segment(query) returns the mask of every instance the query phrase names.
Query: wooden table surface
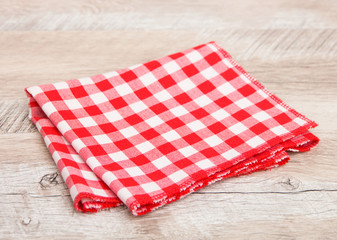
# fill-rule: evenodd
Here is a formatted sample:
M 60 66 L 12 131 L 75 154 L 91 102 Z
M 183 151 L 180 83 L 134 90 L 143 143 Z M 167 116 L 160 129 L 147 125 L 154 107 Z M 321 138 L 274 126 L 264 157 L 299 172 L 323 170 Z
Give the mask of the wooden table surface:
M 337 230 L 337 130 L 337 0 L 254 0 L 222 1 L 218 0 L 164 1 L 140 1 L 58 0 L 48 1 L 36 0 L 26 1 L 2 0 L 0 4 L 0 211 L 0 239 L 58 238 L 71 239 L 84 238 L 153 239 L 336 239 Z M 93 214 L 83 214 L 74 210 L 68 190 L 36 129 L 28 119 L 27 100 L 23 90 L 28 86 L 87 76 L 115 70 L 173 53 L 211 40 L 215 41 L 232 54 L 235 59 L 270 90 L 299 111 L 317 122 L 320 126 L 312 131 L 322 139 L 320 145 L 309 153 L 291 154 L 291 160 L 287 165 L 271 170 L 218 182 L 143 217 L 134 217 L 125 206 Z

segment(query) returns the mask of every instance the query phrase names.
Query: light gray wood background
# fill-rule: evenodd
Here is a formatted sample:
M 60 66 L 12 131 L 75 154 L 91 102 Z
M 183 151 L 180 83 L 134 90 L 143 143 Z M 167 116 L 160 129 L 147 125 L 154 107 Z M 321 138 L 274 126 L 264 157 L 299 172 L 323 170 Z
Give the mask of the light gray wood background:
M 337 156 L 336 152 L 337 120 L 337 0 L 257 0 L 253 1 L 245 0 L 138 1 L 60 0 L 47 1 L 37 0 L 26 1 L 12 0 L 1 0 L 0 8 L 0 238 L 75 239 L 79 238 L 156 239 L 335 239 L 337 232 Z M 232 54 L 235 59 L 270 90 L 308 117 L 318 122 L 320 126 L 313 131 L 322 139 L 318 148 L 306 153 L 291 154 L 291 161 L 282 167 L 220 182 L 205 188 L 143 217 L 133 217 L 125 206 L 93 214 L 83 214 L 74 210 L 68 191 L 38 132 L 28 119 L 26 98 L 23 89 L 28 86 L 81 77 L 115 70 L 173 53 L 212 40 L 216 41 Z

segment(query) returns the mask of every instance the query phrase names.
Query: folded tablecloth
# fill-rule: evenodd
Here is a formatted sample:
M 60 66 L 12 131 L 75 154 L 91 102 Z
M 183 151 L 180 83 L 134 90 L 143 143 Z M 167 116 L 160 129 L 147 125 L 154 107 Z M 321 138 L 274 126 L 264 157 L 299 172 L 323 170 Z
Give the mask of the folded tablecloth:
M 309 150 L 317 144 L 319 139 L 307 130 L 318 125 L 296 111 L 270 92 L 235 62 L 229 54 L 214 42 L 211 42 L 152 61 L 120 70 L 94 76 L 25 88 L 29 98 L 30 117 L 40 132 L 60 172 L 68 187 L 76 209 L 85 212 L 92 212 L 125 204 L 135 216 L 145 214 L 214 182 L 226 178 L 272 168 L 286 163 L 290 159 L 286 151 L 300 152 Z

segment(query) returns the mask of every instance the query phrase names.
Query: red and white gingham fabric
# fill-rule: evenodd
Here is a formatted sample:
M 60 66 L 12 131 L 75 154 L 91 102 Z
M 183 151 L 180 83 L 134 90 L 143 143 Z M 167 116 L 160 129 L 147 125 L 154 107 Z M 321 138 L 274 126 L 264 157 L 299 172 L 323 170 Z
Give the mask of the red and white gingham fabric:
M 286 151 L 307 151 L 318 143 L 319 139 L 307 130 L 318 125 L 287 105 L 267 90 L 235 62 L 232 57 L 215 43 L 211 42 L 152 61 L 121 70 L 84 78 L 26 88 L 26 92 L 30 99 L 30 117 L 40 132 L 69 189 L 76 209 L 80 211 L 94 211 L 119 205 L 126 204 L 134 215 L 141 215 L 180 198 L 215 181 L 281 165 L 289 160 Z

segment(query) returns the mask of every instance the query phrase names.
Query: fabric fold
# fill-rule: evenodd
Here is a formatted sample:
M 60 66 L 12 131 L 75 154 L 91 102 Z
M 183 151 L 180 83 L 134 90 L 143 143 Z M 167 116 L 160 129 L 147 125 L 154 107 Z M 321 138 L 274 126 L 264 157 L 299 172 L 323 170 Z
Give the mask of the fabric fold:
M 41 134 L 62 176 L 68 187 L 76 209 L 83 212 L 92 212 L 125 204 L 134 215 L 143 215 L 216 181 L 261 170 L 265 170 L 285 164 L 290 159 L 286 151 L 301 152 L 308 151 L 318 144 L 319 139 L 307 130 L 318 125 L 296 111 L 270 92 L 233 60 L 231 56 L 214 42 L 210 42 L 159 59 L 120 70 L 88 77 L 25 88 L 29 101 L 30 117 Z

